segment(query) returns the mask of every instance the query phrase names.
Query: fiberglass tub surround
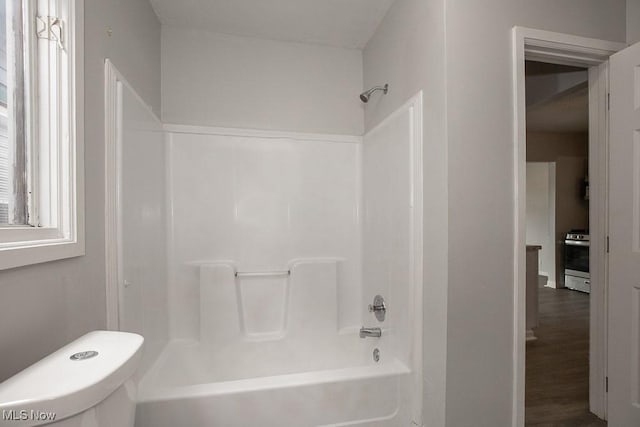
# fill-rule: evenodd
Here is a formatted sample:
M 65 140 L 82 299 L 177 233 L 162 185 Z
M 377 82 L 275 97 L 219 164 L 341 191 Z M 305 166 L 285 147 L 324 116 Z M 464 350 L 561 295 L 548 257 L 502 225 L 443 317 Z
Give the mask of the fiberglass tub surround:
M 148 358 L 139 385 L 136 425 L 141 427 L 233 425 L 283 426 L 295 415 L 297 425 L 408 425 L 419 415 L 420 398 L 416 398 L 416 383 L 420 383 L 416 344 L 417 287 L 414 249 L 415 148 L 415 102 L 409 104 L 364 137 L 165 126 L 165 142 L 158 154 L 164 153 L 166 170 L 156 175 L 166 179 L 167 223 L 166 235 L 168 323 L 169 337 L 163 348 Z M 140 323 L 153 331 L 152 319 L 159 318 L 152 293 L 133 294 L 134 285 L 125 291 L 120 313 L 125 325 Z M 376 295 L 383 295 L 387 311 L 383 322 L 367 310 Z M 125 140 L 124 167 L 141 139 Z M 381 328 L 381 337 L 360 338 L 360 328 Z M 124 209 L 125 225 L 129 216 L 145 213 Z M 124 236 L 125 252 L 136 240 Z M 128 180 L 136 177 L 123 171 L 125 194 Z M 142 267 L 137 264 L 126 270 L 134 273 Z M 142 304 L 143 312 L 135 313 L 135 304 Z M 125 97 L 125 114 L 127 104 L 137 100 Z

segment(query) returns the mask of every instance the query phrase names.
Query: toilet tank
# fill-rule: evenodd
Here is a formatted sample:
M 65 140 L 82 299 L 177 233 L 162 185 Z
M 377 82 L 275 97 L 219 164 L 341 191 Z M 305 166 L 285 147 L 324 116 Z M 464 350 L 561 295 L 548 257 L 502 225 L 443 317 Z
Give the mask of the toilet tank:
M 93 331 L 81 337 L 0 384 L 0 426 L 15 426 L 64 425 L 59 422 L 77 417 L 96 421 L 95 407 L 101 407 L 115 413 L 125 409 L 117 407 L 132 403 L 132 399 L 127 399 L 125 395 L 131 393 L 131 385 L 124 387 L 139 366 L 144 338 L 137 334 L 114 331 Z M 72 425 L 89 425 L 80 421 Z M 95 423 L 98 427 L 102 427 L 99 423 Z

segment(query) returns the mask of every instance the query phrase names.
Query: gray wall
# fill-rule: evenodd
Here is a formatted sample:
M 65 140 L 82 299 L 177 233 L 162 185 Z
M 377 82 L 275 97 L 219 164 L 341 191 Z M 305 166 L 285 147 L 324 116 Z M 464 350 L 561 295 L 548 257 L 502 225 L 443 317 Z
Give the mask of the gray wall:
M 492 0 L 481 2 L 448 0 L 446 21 L 448 154 L 449 170 L 449 250 L 454 255 L 449 259 L 447 401 L 447 425 L 459 427 L 506 426 L 511 424 L 513 369 L 513 209 L 514 187 L 513 167 L 512 58 L 511 28 L 517 25 L 616 41 L 625 41 L 625 1 L 567 0 L 559 2 L 554 0 Z
M 361 135 L 363 128 L 363 107 L 357 96 L 362 90 L 362 54 L 360 50 L 224 35 L 198 30 L 183 29 L 162 26 L 162 63 L 163 121 L 168 123 L 342 134 Z
M 445 73 L 444 0 L 397 0 L 388 12 L 377 31 L 364 50 L 364 81 L 365 87 L 387 83 L 391 86 L 387 96 L 375 95 L 365 109 L 365 129 L 370 129 L 420 90 L 424 91 L 424 317 L 423 325 L 424 384 L 424 426 L 443 426 L 445 417 L 447 302 L 447 163 L 445 117 Z
M 573 157 L 588 158 L 588 133 L 567 133 L 545 132 L 527 132 L 527 141 L 526 158 L 527 162 L 553 162 L 559 157 Z
M 425 248 L 425 291 L 434 297 L 433 301 L 425 300 L 425 327 L 436 317 L 438 327 L 446 327 L 446 354 L 440 350 L 441 336 L 425 348 L 426 409 L 432 404 L 428 397 L 434 383 L 429 384 L 430 364 L 435 362 L 446 375 L 446 425 L 454 427 L 506 426 L 511 424 L 513 371 L 513 166 L 511 44 L 511 28 L 518 25 L 617 41 L 625 41 L 626 1 L 574 0 L 561 1 L 493 0 L 482 2 L 446 0 L 446 9 L 440 0 L 398 0 L 385 18 L 378 32 L 364 50 L 365 86 L 386 81 L 391 84 L 391 94 L 366 108 L 365 121 L 367 129 L 396 108 L 418 88 L 424 88 L 426 104 L 425 119 L 425 243 L 436 247 Z M 432 302 L 448 304 L 445 312 L 441 306 L 434 314 L 429 311 Z M 442 271 L 438 263 L 448 263 L 447 271 Z M 441 230 L 448 230 L 443 238 Z
M 77 258 L 0 272 L 0 382 L 73 339 L 88 331 L 105 327 L 104 200 L 104 83 L 103 60 L 109 57 L 158 115 L 160 111 L 160 24 L 147 0 L 85 0 L 85 144 L 86 256 Z M 107 33 L 109 26 L 113 31 L 110 38 Z
M 627 38 L 627 43 L 630 45 L 635 43 L 640 42 L 640 1 L 636 0 L 627 0 L 627 18 L 626 22 Z

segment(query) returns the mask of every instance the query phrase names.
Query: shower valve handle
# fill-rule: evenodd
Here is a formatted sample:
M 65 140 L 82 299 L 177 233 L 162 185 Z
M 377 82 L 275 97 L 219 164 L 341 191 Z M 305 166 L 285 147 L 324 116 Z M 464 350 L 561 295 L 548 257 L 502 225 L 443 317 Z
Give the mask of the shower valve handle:
M 376 295 L 374 299 L 373 304 L 368 304 L 368 311 L 374 313 L 377 320 L 381 322 L 385 320 L 386 311 L 386 307 L 384 299 L 381 295 Z
M 375 305 L 369 304 L 368 307 L 369 312 L 384 312 L 386 311 L 386 307 L 383 302 L 382 304 L 378 305 Z

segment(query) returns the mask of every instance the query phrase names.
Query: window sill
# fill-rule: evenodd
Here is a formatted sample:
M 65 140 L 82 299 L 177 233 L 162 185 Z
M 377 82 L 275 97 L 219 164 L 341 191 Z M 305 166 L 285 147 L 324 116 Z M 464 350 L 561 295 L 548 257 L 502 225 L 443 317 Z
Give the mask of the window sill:
M 85 254 L 84 242 L 76 240 L 64 239 L 51 239 L 26 242 L 21 242 L 13 244 L 5 244 L 0 247 L 0 270 L 2 270 L 69 258 L 81 256 Z

